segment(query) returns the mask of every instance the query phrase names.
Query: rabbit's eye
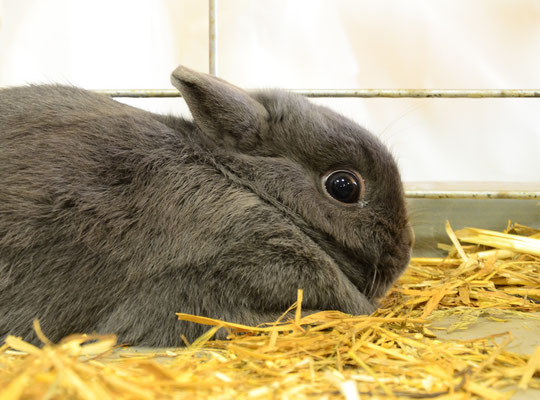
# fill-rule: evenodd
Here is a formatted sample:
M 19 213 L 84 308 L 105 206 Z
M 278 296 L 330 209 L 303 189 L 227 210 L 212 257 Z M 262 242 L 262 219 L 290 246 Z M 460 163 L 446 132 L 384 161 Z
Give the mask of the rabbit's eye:
M 336 170 L 338 171 L 333 171 L 325 175 L 323 179 L 323 183 L 327 193 L 336 200 L 343 203 L 355 203 L 359 201 L 361 197 L 363 189 L 363 184 L 360 176 L 351 171 L 345 170 Z

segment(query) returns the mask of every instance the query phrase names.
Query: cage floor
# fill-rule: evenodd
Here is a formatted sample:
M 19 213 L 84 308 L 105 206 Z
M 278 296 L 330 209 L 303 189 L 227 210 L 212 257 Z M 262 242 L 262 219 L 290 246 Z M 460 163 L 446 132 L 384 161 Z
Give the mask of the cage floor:
M 473 324 L 462 330 L 458 330 L 451 332 L 444 330 L 435 330 L 437 337 L 442 340 L 469 340 L 487 336 L 503 334 L 509 331 L 513 337 L 512 341 L 508 346 L 508 350 L 523 355 L 531 355 L 540 344 L 540 312 L 537 313 L 532 313 L 539 319 L 526 319 L 509 315 L 505 317 L 500 321 L 495 321 L 488 317 L 481 317 Z M 517 386 L 511 385 L 503 390 L 508 393 L 515 391 L 510 398 L 514 400 L 525 400 L 540 399 L 540 389 L 536 389 L 530 388 L 523 391 L 518 390 Z M 434 326 L 448 328 L 459 321 L 459 317 L 455 316 L 449 316 L 435 323 Z

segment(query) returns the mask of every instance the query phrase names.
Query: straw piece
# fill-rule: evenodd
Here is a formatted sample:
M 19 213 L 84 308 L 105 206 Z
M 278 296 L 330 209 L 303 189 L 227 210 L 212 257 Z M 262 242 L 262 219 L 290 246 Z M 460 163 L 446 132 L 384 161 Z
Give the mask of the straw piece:
M 495 400 L 506 400 L 508 396 L 488 387 L 477 383 L 472 381 L 468 381 L 466 385 L 466 389 L 472 393 L 477 395 L 484 399 Z
M 449 264 L 458 265 L 462 263 L 462 260 L 453 258 L 445 258 L 425 257 L 416 257 L 411 259 L 411 264 L 419 265 L 424 266 L 436 266 L 444 264 Z
M 445 224 L 445 228 L 446 232 L 454 246 L 455 246 L 456 250 L 462 259 L 464 261 L 468 261 L 468 257 L 465 252 L 458 239 L 455 233 L 452 229 L 449 221 L 447 220 Z
M 508 250 L 516 252 L 530 254 L 540 256 L 540 239 L 502 233 L 483 229 L 471 228 L 465 228 L 455 232 L 457 238 L 462 241 Z
M 59 344 L 68 354 L 75 356 L 89 356 L 101 354 L 111 351 L 116 344 L 116 335 L 96 335 L 76 334 L 74 335 L 70 335 L 60 341 Z M 49 340 L 49 342 L 44 341 L 44 343 L 52 344 Z
M 42 331 L 38 320 L 34 318 L 33 323 L 33 328 L 35 332 L 37 337 L 45 344 L 50 345 L 51 343 L 48 338 L 44 335 Z
M 528 386 L 535 372 L 540 371 L 540 346 L 537 346 L 533 354 L 529 360 L 526 367 L 522 377 L 518 385 L 519 389 L 526 389 Z
M 281 326 L 259 327 L 255 327 L 223 321 L 216 319 L 205 317 L 197 316 L 189 314 L 181 313 L 176 313 L 179 320 L 183 320 L 197 323 L 205 325 L 210 325 L 223 327 L 232 328 L 240 332 L 261 332 L 284 331 L 292 329 L 290 326 Z
M 23 352 L 31 354 L 39 354 L 41 350 L 37 347 L 33 345 L 22 340 L 21 338 L 9 335 L 6 339 L 6 344 L 9 348 Z
M 507 259 L 512 257 L 515 255 L 515 251 L 505 250 L 496 249 L 492 250 L 489 250 L 477 252 L 476 255 L 479 259 L 486 259 L 491 257 L 495 257 L 497 259 Z
M 517 223 L 512 224 L 509 220 L 509 224 L 505 233 L 514 234 L 522 236 L 529 236 L 527 237 L 536 236 L 540 236 L 540 229 L 535 228 L 524 225 Z
M 421 318 L 425 319 L 427 317 L 432 313 L 439 304 L 442 299 L 447 293 L 448 287 L 449 287 L 449 283 L 445 283 L 444 285 L 436 290 L 434 294 L 425 306 L 423 314 L 422 314 Z
M 297 300 L 296 304 L 297 304 L 295 316 L 295 324 L 299 326 L 300 326 L 301 312 L 301 306 L 303 298 L 303 291 L 302 289 L 298 289 L 297 294 Z

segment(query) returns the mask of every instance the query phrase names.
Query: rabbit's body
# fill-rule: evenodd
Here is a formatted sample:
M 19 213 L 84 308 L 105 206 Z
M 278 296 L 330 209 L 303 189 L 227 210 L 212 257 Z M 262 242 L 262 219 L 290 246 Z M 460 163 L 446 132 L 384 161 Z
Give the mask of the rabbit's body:
M 84 90 L 62 86 L 35 86 L 0 90 L 0 337 L 13 333 L 35 342 L 31 320 L 38 318 L 45 334 L 55 341 L 72 332 L 117 333 L 121 342 L 158 346 L 181 345 L 180 333 L 192 340 L 208 328 L 176 319 L 175 312 L 192 313 L 251 325 L 274 320 L 295 301 L 298 287 L 304 289 L 304 310 L 336 309 L 355 314 L 372 312 L 379 298 L 407 264 L 411 241 L 399 175 L 391 157 L 375 138 L 349 121 L 298 96 L 280 92 L 262 92 L 251 96 L 220 80 L 179 68 L 172 77 L 194 114 L 195 123 L 179 118 L 148 113 Z M 364 197 L 354 204 L 341 205 L 326 194 L 320 178 L 331 169 L 348 167 L 358 170 L 365 183 Z

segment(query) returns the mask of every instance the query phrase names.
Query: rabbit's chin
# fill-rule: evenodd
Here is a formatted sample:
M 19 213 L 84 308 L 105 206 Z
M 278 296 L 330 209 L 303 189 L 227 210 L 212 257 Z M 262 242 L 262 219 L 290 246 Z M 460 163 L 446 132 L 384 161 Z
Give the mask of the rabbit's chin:
M 383 255 L 379 263 L 373 267 L 373 272 L 369 283 L 369 287 L 363 292 L 370 301 L 377 306 L 380 300 L 385 297 L 385 296 L 399 277 L 405 270 L 409 264 L 411 254 L 411 250 L 403 255 L 399 256 L 388 254 Z

